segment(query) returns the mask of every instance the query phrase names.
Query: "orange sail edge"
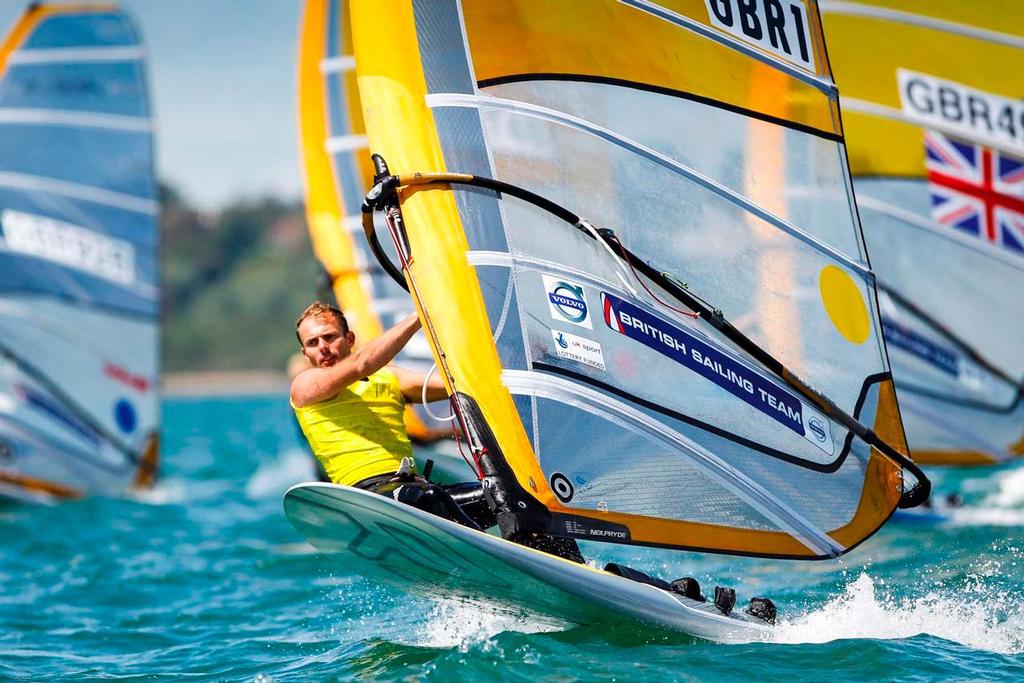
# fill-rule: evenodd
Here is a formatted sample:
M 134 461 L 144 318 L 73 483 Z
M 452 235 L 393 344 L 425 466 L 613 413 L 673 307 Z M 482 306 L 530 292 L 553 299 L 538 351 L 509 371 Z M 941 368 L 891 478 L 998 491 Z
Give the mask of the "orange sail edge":
M 108 12 L 117 10 L 117 6 L 112 3 L 80 3 L 62 4 L 38 2 L 34 2 L 29 4 L 19 20 L 12 28 L 0 43 L 0 80 L 4 76 L 8 59 L 11 53 L 18 49 L 24 41 L 35 29 L 42 20 L 48 17 L 63 14 L 90 12 Z
M 64 500 L 72 500 L 84 498 L 86 494 L 83 490 L 42 479 L 0 470 L 0 484 L 7 484 L 22 489 L 29 495 L 49 497 Z
M 564 512 L 597 521 L 621 524 L 629 529 L 631 544 L 687 550 L 706 551 L 745 556 L 761 556 L 781 559 L 826 560 L 835 556 L 814 553 L 788 532 L 737 528 L 717 525 L 590 510 L 563 508 Z M 842 526 L 826 533 L 842 547 L 841 555 L 848 553 L 880 529 L 896 509 L 902 493 L 902 469 L 873 447 L 868 461 L 866 480 L 879 485 L 865 486 L 852 519 Z M 906 454 L 908 450 L 896 407 L 896 393 L 891 380 L 886 380 L 877 387 L 879 397 L 874 424 L 876 433 L 901 453 Z M 678 542 L 665 542 L 667 536 L 678 538 Z
M 379 335 L 382 330 L 369 298 L 360 281 L 363 272 L 356 266 L 356 246 L 344 227 L 345 214 L 358 212 L 358 206 L 346 206 L 339 192 L 332 161 L 324 145 L 331 133 L 327 115 L 327 93 L 320 65 L 326 54 L 328 23 L 328 3 L 322 1 L 306 2 L 300 29 L 296 69 L 298 124 L 297 131 L 305 200 L 307 225 L 315 255 L 330 279 L 330 285 L 337 303 L 344 311 L 359 339 L 368 339 Z
M 155 484 L 158 477 L 159 461 L 160 457 L 159 446 L 160 436 L 158 431 L 153 431 L 146 440 L 146 444 L 139 459 L 134 480 L 132 486 L 132 490 L 143 490 L 151 488 Z
M 418 415 L 411 404 L 406 406 L 404 414 L 404 421 L 407 433 L 411 440 L 415 441 L 426 442 L 431 440 L 433 436 L 433 432 Z

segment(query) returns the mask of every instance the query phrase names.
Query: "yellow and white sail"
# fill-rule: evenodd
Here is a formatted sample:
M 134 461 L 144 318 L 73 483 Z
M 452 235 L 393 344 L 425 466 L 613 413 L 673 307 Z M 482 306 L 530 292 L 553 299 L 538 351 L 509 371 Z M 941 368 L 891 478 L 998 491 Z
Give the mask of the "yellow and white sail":
M 882 294 L 882 319 L 914 460 L 929 464 L 992 464 L 1021 454 L 1024 433 L 1024 357 L 1019 350 L 1024 325 L 1018 292 L 1024 287 L 1024 53 L 1024 6 L 1020 2 L 989 0 L 975 2 L 886 0 L 830 1 L 820 3 L 832 63 L 841 92 L 850 161 L 865 235 Z
M 902 469 L 853 433 L 853 415 L 894 453 L 907 451 L 877 315 L 876 295 L 852 196 L 835 90 L 815 4 L 794 0 L 767 3 L 626 1 L 410 1 L 351 3 L 358 86 L 370 149 L 384 158 L 399 181 L 403 224 L 395 229 L 405 275 L 488 481 L 513 480 L 503 496 L 534 516 L 524 529 L 606 541 L 790 558 L 830 557 L 846 552 L 879 528 L 901 500 Z M 830 405 L 796 376 L 829 397 Z
M 347 3 L 340 0 L 307 0 L 300 30 L 298 65 L 298 117 L 308 226 L 315 254 L 329 279 L 332 294 L 344 312 L 358 343 L 372 339 L 414 310 L 408 293 L 386 276 L 379 266 L 367 259 L 359 216 L 359 205 L 371 184 L 372 174 L 355 80 L 355 64 Z M 395 360 L 401 366 L 426 371 L 433 362 L 424 337 L 418 334 Z M 429 438 L 432 432 L 425 418 L 411 408 L 406 413 L 406 424 L 412 438 Z

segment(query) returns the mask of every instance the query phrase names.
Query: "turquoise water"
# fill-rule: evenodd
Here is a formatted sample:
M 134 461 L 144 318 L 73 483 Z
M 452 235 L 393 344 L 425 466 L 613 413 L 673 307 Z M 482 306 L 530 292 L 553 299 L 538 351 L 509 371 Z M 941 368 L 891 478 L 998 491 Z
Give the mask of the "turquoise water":
M 668 578 L 692 574 L 706 587 L 734 585 L 743 603 L 752 595 L 772 596 L 781 611 L 777 643 L 726 646 L 702 642 L 627 623 L 618 628 L 555 627 L 527 616 L 497 618 L 446 600 L 413 600 L 346 570 L 305 545 L 283 516 L 280 497 L 289 484 L 308 478 L 308 463 L 297 447 L 283 397 L 172 400 L 165 403 L 164 477 L 157 489 L 136 500 L 96 499 L 50 507 L 0 506 L 5 541 L 0 546 L 0 680 L 185 680 L 189 681 L 434 680 L 708 680 L 962 680 L 1024 679 L 1024 468 L 936 476 L 939 490 L 963 489 L 969 505 L 945 525 L 891 524 L 841 561 L 812 563 L 768 561 L 589 544 L 586 555 L 621 561 Z

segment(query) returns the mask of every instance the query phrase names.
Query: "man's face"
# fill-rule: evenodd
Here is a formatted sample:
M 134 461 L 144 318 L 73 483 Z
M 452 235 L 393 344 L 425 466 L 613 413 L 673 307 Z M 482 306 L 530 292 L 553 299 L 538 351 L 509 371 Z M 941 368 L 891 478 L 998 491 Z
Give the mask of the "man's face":
M 311 316 L 302 321 L 298 329 L 299 336 L 302 343 L 302 350 L 313 366 L 323 368 L 332 366 L 349 355 L 355 340 L 355 335 L 351 331 L 343 332 L 340 323 L 332 316 L 321 318 Z

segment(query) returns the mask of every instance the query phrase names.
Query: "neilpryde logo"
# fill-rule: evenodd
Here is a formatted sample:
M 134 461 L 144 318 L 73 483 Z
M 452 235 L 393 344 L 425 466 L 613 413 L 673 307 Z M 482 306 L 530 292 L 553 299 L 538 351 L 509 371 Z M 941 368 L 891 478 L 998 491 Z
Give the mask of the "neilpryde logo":
M 571 323 L 585 328 L 592 329 L 592 325 L 589 317 L 589 311 L 583 286 L 578 284 L 544 275 L 543 279 L 548 300 L 549 309 L 553 318 Z

